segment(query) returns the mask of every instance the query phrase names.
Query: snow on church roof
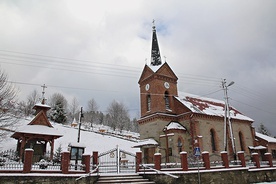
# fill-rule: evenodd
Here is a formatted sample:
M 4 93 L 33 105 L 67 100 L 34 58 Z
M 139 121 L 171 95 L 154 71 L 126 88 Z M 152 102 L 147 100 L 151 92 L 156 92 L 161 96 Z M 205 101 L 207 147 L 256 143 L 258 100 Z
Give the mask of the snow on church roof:
M 155 65 L 155 66 L 150 64 L 148 65 L 151 70 L 155 73 L 156 73 L 159 68 L 163 65 L 163 63 L 159 65 Z
M 177 122 L 170 122 L 168 126 L 167 125 L 167 130 L 173 130 L 171 129 L 177 130 L 175 129 L 180 130 L 186 130 L 186 128 L 182 126 L 182 125 Z
M 209 98 L 205 97 L 199 97 L 199 96 L 183 92 L 178 92 L 178 96 L 174 97 L 178 100 L 190 110 L 195 113 L 205 114 L 208 115 L 215 116 L 224 117 L 225 113 L 224 109 L 225 103 L 224 101 Z M 230 114 L 231 118 L 235 119 L 251 121 L 255 121 L 250 118 L 244 115 L 234 108 L 230 106 Z

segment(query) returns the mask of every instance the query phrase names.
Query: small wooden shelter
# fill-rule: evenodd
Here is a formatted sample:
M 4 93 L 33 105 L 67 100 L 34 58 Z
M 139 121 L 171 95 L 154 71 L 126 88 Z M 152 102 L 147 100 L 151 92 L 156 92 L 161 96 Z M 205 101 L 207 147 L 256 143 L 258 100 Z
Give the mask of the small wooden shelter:
M 64 136 L 58 132 L 51 124 L 48 119 L 46 114 L 47 112 L 50 108 L 51 107 L 45 104 L 45 99 L 43 98 L 42 102 L 37 104 L 33 107 L 36 111 L 35 116 L 31 122 L 15 131 L 15 133 L 10 137 L 12 137 L 18 140 L 17 146 L 17 150 L 19 154 L 20 161 L 22 161 L 23 156 L 25 148 L 32 148 L 34 151 L 34 157 L 33 161 L 35 162 L 38 161 L 45 156 L 47 143 L 49 143 L 51 148 L 50 151 L 50 160 L 53 160 L 54 146 L 54 140 L 58 138 Z

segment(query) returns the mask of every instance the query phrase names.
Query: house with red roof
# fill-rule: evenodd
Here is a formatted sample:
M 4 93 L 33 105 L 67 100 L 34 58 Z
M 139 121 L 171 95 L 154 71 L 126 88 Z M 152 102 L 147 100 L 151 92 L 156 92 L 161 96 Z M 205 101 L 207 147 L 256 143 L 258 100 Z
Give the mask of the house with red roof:
M 266 153 L 271 153 L 273 160 L 276 160 L 276 138 L 256 132 L 255 136 L 256 144 L 256 146 L 251 150 L 256 150 L 256 152 L 259 152 L 262 156 Z M 259 149 L 256 149 L 257 148 Z

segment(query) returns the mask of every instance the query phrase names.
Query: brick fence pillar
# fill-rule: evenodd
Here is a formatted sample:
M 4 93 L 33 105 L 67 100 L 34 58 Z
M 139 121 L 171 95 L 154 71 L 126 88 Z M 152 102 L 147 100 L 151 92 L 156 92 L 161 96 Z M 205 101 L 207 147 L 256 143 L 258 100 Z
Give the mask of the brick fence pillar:
M 183 171 L 188 171 L 188 162 L 187 157 L 188 159 L 187 154 L 187 152 L 183 152 L 185 151 L 181 152 L 180 151 L 181 165 Z
M 90 173 L 90 156 L 91 158 L 90 154 L 83 154 L 82 157 L 82 161 L 85 167 L 85 169 L 84 167 L 85 173 Z
M 61 153 L 62 155 L 61 163 L 62 173 L 64 174 L 68 174 L 69 172 L 69 167 L 70 157 L 70 153 L 67 151 L 65 151 Z
M 225 168 L 229 168 L 229 164 L 228 155 L 226 151 L 222 151 L 221 153 L 221 157 L 223 164 Z
M 265 153 L 264 158 L 265 161 L 268 161 L 268 165 L 271 167 L 273 167 L 272 157 L 271 153 Z
M 29 173 L 31 172 L 32 164 L 33 152 L 35 151 L 32 149 L 25 149 L 24 160 L 23 173 Z
M 252 153 L 252 161 L 255 162 L 256 167 L 259 168 L 260 168 L 260 164 L 259 155 L 258 153 Z
M 95 169 L 97 167 L 98 163 L 98 151 L 93 151 L 92 155 L 93 159 L 93 169 Z
M 246 164 L 244 155 L 244 151 L 240 151 L 236 154 L 238 154 L 238 158 L 241 162 L 242 167 L 246 167 Z
M 161 153 L 155 153 L 154 156 L 154 168 L 157 170 L 161 170 Z
M 140 151 L 141 152 L 136 152 L 136 172 L 139 172 L 140 164 L 142 164 L 142 152 Z
M 203 152 L 202 153 L 202 158 L 204 163 L 205 169 L 210 169 L 210 165 L 209 152 L 205 151 Z

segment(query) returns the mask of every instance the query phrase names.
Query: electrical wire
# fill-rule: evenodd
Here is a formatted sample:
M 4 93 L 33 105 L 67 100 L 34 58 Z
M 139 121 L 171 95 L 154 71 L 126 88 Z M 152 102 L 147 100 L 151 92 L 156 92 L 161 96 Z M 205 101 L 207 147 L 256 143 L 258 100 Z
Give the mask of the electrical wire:
M 97 62 L 89 60 L 84 60 L 67 58 L 63 57 L 50 56 L 38 54 L 20 52 L 4 50 L 0 50 L 0 63 L 23 66 L 28 67 L 37 67 L 45 69 L 51 69 L 71 72 L 86 73 L 86 74 L 103 75 L 120 77 L 135 78 L 141 73 L 140 68 L 130 66 L 122 65 L 118 65 L 110 64 L 102 62 Z M 179 84 L 190 84 L 198 86 L 212 86 L 217 85 L 222 81 L 217 78 L 187 74 L 179 73 Z M 263 102 L 262 98 L 264 95 L 254 91 L 244 86 L 240 86 L 236 84 L 235 87 L 231 87 L 231 91 L 232 91 L 238 94 L 254 100 L 258 99 Z M 78 90 L 107 91 L 105 90 L 98 90 L 94 89 L 73 87 L 54 85 L 47 85 L 56 88 L 62 88 Z M 24 85 L 28 85 L 41 86 L 41 84 L 37 84 L 22 82 L 9 81 L 10 83 L 14 83 Z M 200 96 L 204 97 L 218 92 L 223 89 L 220 89 L 212 91 Z M 245 103 L 243 104 L 256 109 L 261 110 L 261 109 Z M 113 92 L 120 93 L 120 91 L 112 91 L 108 90 L 108 92 Z M 163 94 L 151 94 L 154 95 L 165 95 Z M 243 103 L 237 100 L 236 100 L 236 102 Z M 141 93 L 143 95 L 147 93 Z

